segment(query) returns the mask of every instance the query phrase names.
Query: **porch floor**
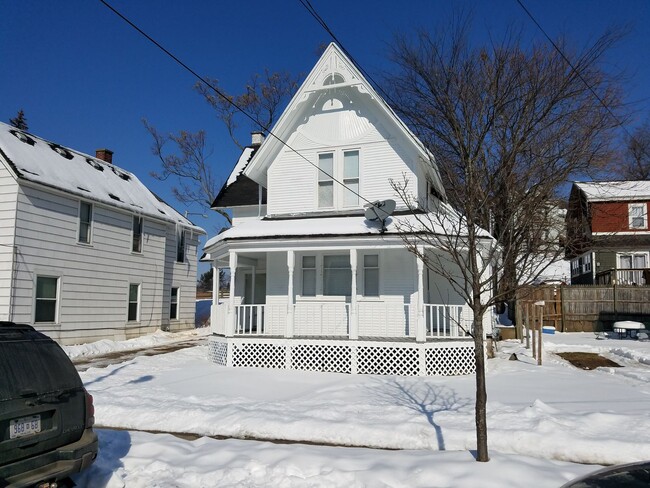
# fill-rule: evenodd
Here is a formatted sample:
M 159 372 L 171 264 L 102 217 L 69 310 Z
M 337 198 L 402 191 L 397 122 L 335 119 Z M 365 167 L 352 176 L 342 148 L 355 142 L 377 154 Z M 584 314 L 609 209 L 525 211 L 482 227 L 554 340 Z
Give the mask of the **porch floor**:
M 282 335 L 268 335 L 246 334 L 237 334 L 232 338 L 243 339 L 275 339 L 298 340 L 313 340 L 340 341 L 363 342 L 384 342 L 407 343 L 418 343 L 414 337 L 359 337 L 356 341 L 346 336 L 295 336 L 288 338 Z M 472 341 L 472 336 L 464 337 L 427 337 L 424 343 L 430 343 L 458 341 Z M 225 338 L 225 335 L 221 334 L 213 333 L 213 336 Z

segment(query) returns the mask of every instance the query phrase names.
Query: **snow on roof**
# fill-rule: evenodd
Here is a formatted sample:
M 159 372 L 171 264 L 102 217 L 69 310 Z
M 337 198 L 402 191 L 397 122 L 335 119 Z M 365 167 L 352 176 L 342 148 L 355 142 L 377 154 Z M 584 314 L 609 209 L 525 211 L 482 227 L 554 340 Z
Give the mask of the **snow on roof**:
M 575 186 L 583 192 L 589 201 L 606 201 L 629 200 L 650 200 L 650 181 L 642 180 L 636 180 L 632 181 L 614 181 L 592 182 L 574 182 Z
M 248 146 L 250 147 L 245 147 L 239 159 L 231 173 L 225 185 L 228 186 L 235 182 L 238 176 L 240 175 L 247 165 L 255 148 Z
M 380 221 L 369 221 L 363 216 L 346 216 L 342 217 L 301 218 L 277 220 L 255 220 L 245 221 L 211 238 L 205 245 L 205 250 L 225 240 L 236 239 L 245 239 L 301 237 L 309 237 L 382 235 Z M 401 232 L 417 229 L 441 235 L 454 235 L 459 227 L 458 221 L 449 220 L 449 225 L 443 225 L 435 214 L 421 214 L 417 216 L 409 214 L 407 215 L 394 215 L 388 218 L 385 223 L 386 229 L 383 235 L 397 235 Z M 484 237 L 490 237 L 486 231 L 480 229 L 479 236 Z
M 0 122 L 0 156 L 4 157 L 17 175 L 19 180 L 24 180 L 50 187 L 87 199 L 158 219 L 188 226 L 202 233 L 203 229 L 194 225 L 186 218 L 154 194 L 133 174 L 123 169 L 93 157 L 48 141 Z

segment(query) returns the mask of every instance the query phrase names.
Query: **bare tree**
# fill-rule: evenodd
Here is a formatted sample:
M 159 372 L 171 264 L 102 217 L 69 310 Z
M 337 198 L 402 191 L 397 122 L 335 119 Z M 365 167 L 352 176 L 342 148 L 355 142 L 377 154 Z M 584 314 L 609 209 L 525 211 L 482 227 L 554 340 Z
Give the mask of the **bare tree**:
M 217 94 L 211 87 L 201 83 L 196 83 L 195 88 L 205 99 L 216 112 L 218 117 L 225 125 L 231 138 L 240 149 L 244 147 L 237 138 L 237 131 L 240 127 L 241 120 L 245 120 L 250 130 L 268 130 L 276 120 L 284 106 L 295 92 L 298 86 L 297 78 L 287 72 L 270 72 L 267 68 L 263 74 L 254 74 L 246 85 L 244 92 L 238 95 L 231 95 L 220 88 L 218 80 L 208 78 L 208 82 L 225 94 L 225 98 Z M 239 109 L 243 110 L 253 118 L 255 123 L 241 113 Z
M 143 124 L 153 138 L 152 151 L 161 161 L 162 173 L 152 172 L 151 176 L 163 182 L 171 177 L 176 178 L 177 184 L 172 187 L 173 196 L 180 202 L 188 205 L 195 204 L 205 210 L 209 209 L 216 196 L 219 189 L 218 182 L 213 169 L 208 160 L 210 155 L 206 151 L 205 131 L 193 133 L 182 131 L 177 134 L 161 134 L 144 119 Z M 225 211 L 217 210 L 230 224 L 231 220 L 229 215 Z M 166 153 L 164 148 L 170 144 L 176 149 Z
M 647 121 L 635 130 L 632 135 L 627 137 L 626 144 L 626 150 L 620 173 L 623 178 L 630 180 L 646 180 L 650 179 L 650 121 Z
M 418 255 L 429 269 L 445 278 L 472 310 L 476 373 L 476 418 L 478 461 L 489 461 L 487 442 L 484 328 L 482 318 L 491 307 L 505 298 L 512 297 L 518 288 L 535 280 L 554 258 L 559 258 L 563 251 L 547 234 L 554 213 L 549 210 L 549 201 L 570 177 L 588 171 L 609 158 L 611 134 L 617 123 L 593 94 L 592 90 L 613 110 L 620 106 L 617 85 L 598 67 L 602 56 L 618 38 L 617 33 L 606 33 L 585 51 L 573 52 L 562 39 L 556 43 L 572 61 L 573 69 L 552 47 L 536 44 L 523 49 L 517 36 L 508 34 L 503 41 L 476 48 L 471 46 L 468 39 L 469 20 L 462 19 L 437 37 L 425 32 L 412 41 L 399 37 L 394 44 L 393 55 L 399 70 L 390 81 L 392 98 L 397 110 L 409 124 L 432 155 L 428 163 L 439 169 L 447 197 L 447 202 L 433 200 L 435 208 L 429 213 L 417 213 L 418 208 L 432 208 L 429 202 L 414 202 L 404 182 L 392 182 L 402 199 L 413 209 L 415 223 L 401 226 L 403 238 L 410 251 Z M 495 291 L 493 285 L 498 276 L 499 285 Z

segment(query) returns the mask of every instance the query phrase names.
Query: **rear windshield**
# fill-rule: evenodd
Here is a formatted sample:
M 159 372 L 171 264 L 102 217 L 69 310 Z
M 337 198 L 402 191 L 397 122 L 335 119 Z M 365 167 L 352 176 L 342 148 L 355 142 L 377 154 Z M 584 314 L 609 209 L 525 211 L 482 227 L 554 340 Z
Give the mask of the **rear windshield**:
M 25 396 L 82 387 L 82 383 L 72 363 L 60 347 L 52 341 L 39 339 L 33 340 L 23 340 L 0 341 L 0 400 L 5 400 Z

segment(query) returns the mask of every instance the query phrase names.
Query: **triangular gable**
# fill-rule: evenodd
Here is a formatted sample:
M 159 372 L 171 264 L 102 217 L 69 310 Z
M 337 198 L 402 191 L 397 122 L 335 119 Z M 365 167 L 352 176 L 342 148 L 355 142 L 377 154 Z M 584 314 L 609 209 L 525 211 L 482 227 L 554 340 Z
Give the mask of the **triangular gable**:
M 340 48 L 332 42 L 321 57 L 298 90 L 258 151 L 243 171 L 244 175 L 265 187 L 268 168 L 285 145 L 282 141 L 288 141 L 298 119 L 307 108 L 303 106 L 313 93 L 343 87 L 355 87 L 361 92 L 369 94 L 384 115 L 384 121 L 397 132 L 402 134 L 404 138 L 416 151 L 425 174 L 430 178 L 437 193 L 443 197 L 445 193 L 437 168 L 428 163 L 434 159 L 423 145 L 393 111 Z

